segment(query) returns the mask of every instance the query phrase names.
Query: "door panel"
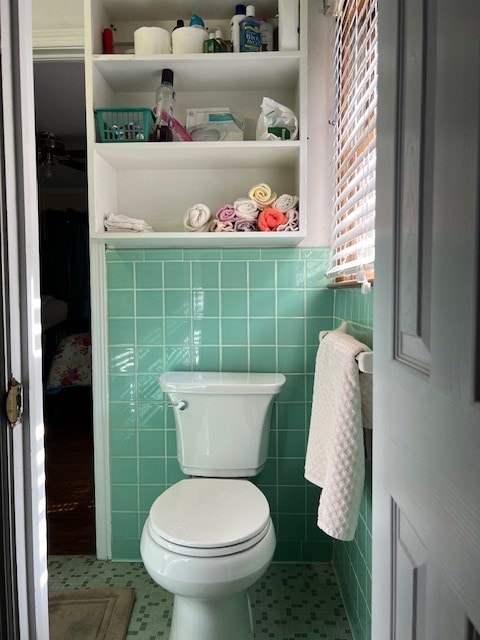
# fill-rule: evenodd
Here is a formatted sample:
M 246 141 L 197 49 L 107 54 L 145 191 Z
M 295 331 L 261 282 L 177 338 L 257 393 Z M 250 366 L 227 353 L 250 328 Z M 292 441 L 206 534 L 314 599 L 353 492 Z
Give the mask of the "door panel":
M 480 626 L 480 409 L 478 401 L 479 305 L 480 49 L 480 3 L 476 0 L 453 4 L 450 0 L 382 0 L 379 4 L 379 72 L 375 318 L 373 521 L 373 591 L 372 640 L 424 639 L 431 640 L 474 639 Z

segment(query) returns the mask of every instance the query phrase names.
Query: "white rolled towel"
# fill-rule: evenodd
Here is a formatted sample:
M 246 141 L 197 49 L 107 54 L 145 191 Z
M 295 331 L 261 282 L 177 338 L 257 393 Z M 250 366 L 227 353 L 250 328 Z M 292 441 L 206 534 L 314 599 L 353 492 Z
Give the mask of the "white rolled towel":
M 276 209 L 282 212 L 286 212 L 295 208 L 298 202 L 298 197 L 287 194 L 283 194 L 278 197 L 275 201 L 272 206 Z
M 211 222 L 211 212 L 208 206 L 204 204 L 194 204 L 185 212 L 183 224 L 185 230 L 193 232 L 204 232 L 210 230 Z
M 297 210 L 293 209 L 285 212 L 287 219 L 286 223 L 277 227 L 277 231 L 298 231 L 299 227 L 299 215 Z
M 216 219 L 214 219 L 210 230 L 213 232 L 233 232 L 235 231 L 234 227 L 234 223 L 231 221 L 223 221 Z
M 256 202 L 250 198 L 240 198 L 234 201 L 234 208 L 237 214 L 237 218 L 243 220 L 252 221 L 256 220 L 259 214 L 259 210 L 258 206 Z
M 125 231 L 146 232 L 153 231 L 153 228 L 144 220 L 130 217 L 120 214 L 109 213 L 104 220 L 104 226 L 107 231 Z

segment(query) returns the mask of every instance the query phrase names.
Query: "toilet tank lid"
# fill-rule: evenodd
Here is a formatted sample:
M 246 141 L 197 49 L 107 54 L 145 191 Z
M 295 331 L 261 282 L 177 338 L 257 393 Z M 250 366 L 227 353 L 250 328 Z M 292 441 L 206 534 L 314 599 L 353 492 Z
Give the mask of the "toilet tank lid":
M 177 392 L 228 394 L 253 394 L 257 395 L 266 394 L 277 394 L 285 382 L 285 375 L 277 373 L 213 372 L 166 372 L 160 376 L 159 383 L 162 390 L 166 392 Z

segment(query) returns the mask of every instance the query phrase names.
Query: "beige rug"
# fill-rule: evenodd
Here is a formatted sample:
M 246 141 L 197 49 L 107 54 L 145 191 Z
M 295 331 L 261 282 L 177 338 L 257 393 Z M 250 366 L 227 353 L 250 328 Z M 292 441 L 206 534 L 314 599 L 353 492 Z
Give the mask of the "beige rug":
M 53 591 L 49 591 L 50 640 L 125 640 L 135 597 L 134 589 L 124 588 L 99 588 L 97 589 L 84 589 Z

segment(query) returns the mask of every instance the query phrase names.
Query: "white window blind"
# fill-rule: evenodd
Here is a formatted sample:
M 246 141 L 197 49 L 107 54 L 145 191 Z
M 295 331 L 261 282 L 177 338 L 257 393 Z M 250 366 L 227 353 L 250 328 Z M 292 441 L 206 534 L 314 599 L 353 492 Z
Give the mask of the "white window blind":
M 344 0 L 339 2 L 336 15 L 333 67 L 334 97 L 334 204 L 331 246 L 331 259 L 327 275 L 335 279 L 371 272 L 374 265 L 375 239 L 375 192 L 377 77 L 377 0 Z

